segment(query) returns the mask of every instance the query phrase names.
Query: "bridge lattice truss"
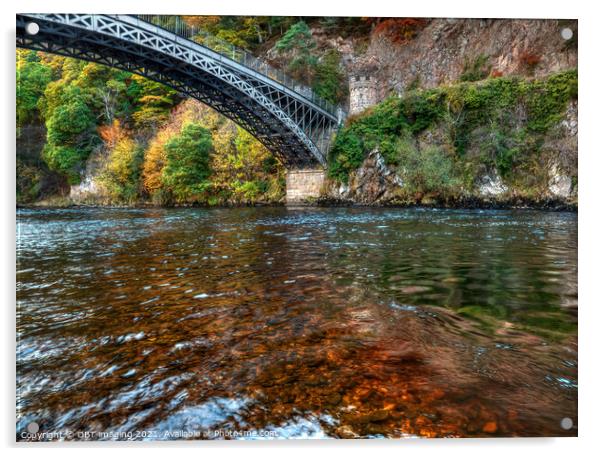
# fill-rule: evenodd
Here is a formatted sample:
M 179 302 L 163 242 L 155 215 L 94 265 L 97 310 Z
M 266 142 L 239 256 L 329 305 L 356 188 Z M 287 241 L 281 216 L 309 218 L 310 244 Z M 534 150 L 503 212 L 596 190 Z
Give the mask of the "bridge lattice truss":
M 327 111 L 302 95 L 276 81 L 221 54 L 158 26 L 129 15 L 51 14 L 19 14 L 17 18 L 17 46 L 66 56 L 98 63 L 135 73 L 167 85 L 210 106 L 248 131 L 268 148 L 289 168 L 325 166 L 327 153 L 333 134 L 344 116 L 340 109 L 335 113 Z M 30 22 L 39 24 L 39 32 L 33 36 L 25 32 L 25 25 Z

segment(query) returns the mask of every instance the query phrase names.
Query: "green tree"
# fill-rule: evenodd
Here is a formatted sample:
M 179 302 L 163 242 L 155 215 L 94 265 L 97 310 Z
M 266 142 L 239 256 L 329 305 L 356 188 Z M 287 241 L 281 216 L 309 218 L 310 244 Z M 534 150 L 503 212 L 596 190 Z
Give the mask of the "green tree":
M 312 85 L 312 89 L 318 96 L 335 104 L 343 100 L 347 93 L 347 86 L 344 75 L 340 68 L 340 53 L 334 49 L 327 52 L 317 64 L 315 68 L 315 72 Z
M 44 148 L 43 157 L 50 169 L 64 173 L 68 178 L 69 184 L 77 184 L 80 179 L 79 174 L 94 144 L 95 138 L 95 123 L 93 114 L 84 101 L 79 88 L 73 87 L 65 92 L 69 95 L 64 97 L 64 103 L 57 106 L 47 118 L 46 122 L 47 134 L 47 143 Z
M 306 22 L 301 20 L 290 27 L 280 40 L 277 41 L 275 48 L 280 53 L 290 52 L 293 56 L 288 66 L 288 71 L 292 76 L 308 83 L 311 81 L 318 59 L 311 53 L 316 47 L 316 43 Z
M 89 63 L 82 68 L 79 75 L 73 83 L 76 87 L 80 87 L 87 103 L 94 112 L 98 119 L 103 119 L 106 123 L 110 123 L 117 117 L 123 117 L 130 114 L 131 106 L 131 101 L 128 97 L 127 90 L 127 84 L 132 75 L 126 72 L 113 69 L 109 67 L 93 63 Z
M 178 203 L 198 201 L 210 186 L 208 179 L 210 174 L 209 161 L 209 155 L 212 149 L 212 140 L 210 131 L 195 123 L 185 123 L 179 135 L 174 137 L 167 141 L 164 146 L 166 157 L 166 163 L 162 173 L 162 182 L 165 188 L 172 193 Z
M 134 122 L 137 127 L 145 129 L 154 129 L 167 121 L 171 110 L 181 98 L 176 91 L 164 85 L 137 75 L 132 75 L 127 91 L 134 107 L 132 117 Z
M 311 34 L 309 27 L 305 21 L 301 20 L 294 24 L 293 24 L 276 44 L 275 49 L 281 52 L 293 50 L 296 50 L 302 53 L 309 53 L 317 46 Z
M 52 77 L 52 70 L 42 63 L 36 52 L 32 51 L 17 51 L 16 76 L 16 108 L 17 128 L 34 121 L 38 115 L 37 105 Z

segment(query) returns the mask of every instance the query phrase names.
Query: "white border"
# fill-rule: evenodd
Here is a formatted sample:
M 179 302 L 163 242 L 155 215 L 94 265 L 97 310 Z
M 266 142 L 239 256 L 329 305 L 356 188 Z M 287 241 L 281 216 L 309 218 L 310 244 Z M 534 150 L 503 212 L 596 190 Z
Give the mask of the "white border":
M 602 302 L 600 280 L 602 255 L 598 232 L 602 231 L 602 217 L 598 208 L 602 193 L 598 185 L 602 168 L 602 150 L 598 147 L 602 104 L 600 34 L 602 18 L 591 1 L 562 1 L 528 2 L 524 0 L 506 0 L 495 2 L 479 2 L 467 0 L 370 0 L 358 1 L 332 0 L 270 1 L 231 0 L 219 2 L 164 0 L 86 2 L 70 0 L 21 0 L 15 4 L 2 3 L 3 64 L 1 85 L 3 105 L 0 109 L 3 147 L 0 153 L 0 169 L 3 173 L 1 194 L 3 239 L 2 283 L 4 316 L 3 320 L 2 421 L 1 428 L 4 446 L 27 452 L 41 450 L 50 455 L 71 451 L 102 454 L 107 450 L 128 453 L 136 449 L 163 455 L 167 451 L 218 452 L 228 454 L 240 453 L 303 454 L 320 451 L 364 454 L 369 451 L 395 453 L 417 450 L 425 454 L 497 455 L 520 454 L 527 452 L 564 455 L 590 452 L 601 447 L 598 426 L 602 421 L 599 412 L 601 404 L 599 386 L 601 379 L 599 340 Z M 15 290 L 14 286 L 15 270 L 15 114 L 13 102 L 15 96 L 14 45 L 15 16 L 16 12 L 58 12 L 187 14 L 257 14 L 274 15 L 452 17 L 579 18 L 579 175 L 580 204 L 579 217 L 579 359 L 579 438 L 438 440 L 386 441 L 336 441 L 224 442 L 185 442 L 142 444 L 132 443 L 18 444 L 14 444 L 15 362 Z

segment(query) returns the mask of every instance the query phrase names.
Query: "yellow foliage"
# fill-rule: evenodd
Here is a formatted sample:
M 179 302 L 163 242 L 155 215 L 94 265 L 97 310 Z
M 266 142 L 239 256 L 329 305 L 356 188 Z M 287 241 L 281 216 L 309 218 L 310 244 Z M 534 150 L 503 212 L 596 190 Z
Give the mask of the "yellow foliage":
M 115 145 L 109 157 L 109 160 L 107 168 L 117 182 L 123 184 L 127 183 L 130 179 L 135 158 L 137 146 L 134 140 L 128 137 L 122 137 Z
M 184 21 L 189 25 L 197 27 L 203 29 L 211 29 L 220 23 L 221 17 L 219 16 L 183 16 Z
M 164 129 L 158 133 L 154 139 L 150 143 L 144 155 L 143 174 L 143 181 L 144 189 L 151 195 L 159 189 L 160 189 L 162 184 L 161 179 L 161 175 L 166 159 L 165 152 L 163 147 L 171 135 L 171 134 Z
M 114 144 L 110 148 L 108 159 L 100 176 L 100 182 L 113 201 L 122 201 L 131 202 L 136 200 L 140 196 L 139 191 L 139 185 L 140 171 L 142 159 L 142 149 L 134 139 L 119 127 L 119 123 L 108 126 L 103 131 L 104 135 Z

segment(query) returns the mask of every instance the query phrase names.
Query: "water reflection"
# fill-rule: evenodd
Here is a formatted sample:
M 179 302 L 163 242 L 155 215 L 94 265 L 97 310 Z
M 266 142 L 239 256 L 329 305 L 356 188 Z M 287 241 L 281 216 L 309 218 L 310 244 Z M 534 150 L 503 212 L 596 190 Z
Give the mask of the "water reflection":
M 576 427 L 564 431 L 559 424 L 563 417 L 577 418 L 577 220 L 574 214 L 536 212 L 355 209 L 317 209 L 256 208 L 201 210 L 23 210 L 18 213 L 17 313 L 18 433 L 34 420 L 46 431 L 149 432 L 125 438 L 191 438 L 177 431 L 199 431 L 193 438 L 211 438 L 296 437 L 515 436 L 576 435 Z M 116 438 L 110 435 L 92 434 L 90 438 Z

